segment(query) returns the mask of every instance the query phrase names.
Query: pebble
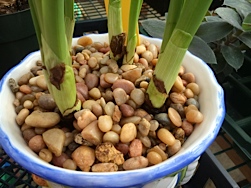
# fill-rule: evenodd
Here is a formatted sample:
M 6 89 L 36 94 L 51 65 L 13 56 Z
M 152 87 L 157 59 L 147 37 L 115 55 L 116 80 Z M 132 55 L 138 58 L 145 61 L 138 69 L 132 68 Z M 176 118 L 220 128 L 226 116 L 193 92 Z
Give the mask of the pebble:
M 121 126 L 122 125 L 129 123 L 137 124 L 141 121 L 141 117 L 137 116 L 133 116 L 129 117 L 123 117 L 120 122 Z
M 144 45 L 140 45 L 136 47 L 136 53 L 140 55 L 141 54 L 146 51 L 146 47 Z
M 199 95 L 200 91 L 200 88 L 197 83 L 190 83 L 185 87 L 191 89 L 194 94 L 195 95 Z
M 122 115 L 122 114 L 118 106 L 119 105 L 115 105 L 113 114 L 112 115 L 112 120 L 116 123 L 120 122 Z
M 163 161 L 167 159 L 168 157 L 164 150 L 163 151 L 159 145 L 157 145 L 153 147 L 148 150 L 148 152 L 149 152 L 153 151 L 157 153 L 161 156 L 162 160 Z
M 106 132 L 103 136 L 103 142 L 110 142 L 114 145 L 117 145 L 115 144 L 119 143 L 119 134 L 115 133 L 117 132 L 111 131 Z
M 182 121 L 180 116 L 179 114 L 174 108 L 170 107 L 168 109 L 168 116 L 173 124 L 178 127 L 180 127 L 182 125 Z
M 60 122 L 61 119 L 59 114 L 54 112 L 46 112 L 35 111 L 30 114 L 30 116 L 29 114 L 25 120 L 25 123 L 30 126 L 35 127 L 46 128 L 50 128 L 56 125 Z
M 103 114 L 103 110 L 101 106 L 100 107 L 100 103 L 99 105 L 96 101 L 92 106 L 92 109 L 91 110 L 96 117 L 98 117 L 102 115 Z
M 133 84 L 142 74 L 142 69 L 140 68 L 134 68 L 136 69 L 125 71 L 127 72 L 122 73 L 122 77 L 127 80 L 131 81 Z
M 162 157 L 156 152 L 152 151 L 147 154 L 147 158 L 149 162 L 150 163 L 156 165 L 154 164 L 158 164 L 162 162 Z
M 126 170 L 132 170 L 139 169 L 147 167 L 149 162 L 148 163 L 148 159 L 142 156 L 138 156 L 136 157 L 130 158 L 126 160 L 123 164 L 123 169 Z
M 188 100 L 187 98 L 186 105 L 190 106 L 188 105 L 193 105 L 197 107 L 198 110 L 200 106 L 199 107 L 199 102 L 194 98 L 189 98 Z
M 197 110 L 190 110 L 186 113 L 186 117 L 187 121 L 191 122 L 192 123 L 201 123 L 203 120 L 203 116 L 201 112 Z
M 85 172 L 89 172 L 95 160 L 95 154 L 94 149 L 91 148 L 87 146 L 79 146 L 72 154 L 72 158 L 76 163 L 79 168 L 83 171 Z M 81 160 L 84 159 L 86 160 Z
M 99 117 L 98 120 L 98 125 L 99 129 L 103 132 L 107 132 L 111 130 L 113 123 L 111 116 L 105 115 L 103 115 Z
M 87 72 L 86 68 L 83 68 L 79 70 L 79 75 L 81 78 L 85 78 L 85 77 L 87 73 Z
M 100 97 L 101 99 L 101 93 L 99 89 L 95 87 L 93 88 L 89 91 L 89 96 L 95 100 L 99 99 Z
M 93 69 L 97 67 L 98 66 L 98 62 L 97 58 L 93 57 L 90 57 L 89 61 L 88 59 L 88 63 L 89 67 Z
M 86 79 L 84 79 L 87 86 L 89 90 L 95 87 L 98 87 L 99 81 L 99 79 L 97 75 L 90 73 L 88 73 L 85 78 Z
M 142 143 L 140 139 L 135 139 L 130 143 L 129 148 L 129 153 L 130 157 L 134 157 L 141 156 L 143 152 L 143 147 Z
M 81 135 L 83 138 L 84 139 L 93 144 L 93 145 L 97 145 L 102 143 L 102 139 L 103 139 L 104 132 L 101 131 L 98 126 L 98 120 L 94 120 L 96 121 L 93 121 L 89 124 L 82 130 Z
M 107 62 L 107 64 L 112 73 L 117 73 L 119 68 L 117 62 L 114 60 L 109 59 Z
M 149 121 L 148 121 L 144 118 L 142 118 L 142 119 L 139 123 L 137 127 L 139 131 L 143 136 L 147 136 L 150 130 L 151 125 Z
M 51 152 L 55 154 L 57 157 L 61 155 L 62 153 L 65 140 L 66 139 L 65 134 L 61 129 L 57 128 L 53 128 L 46 131 L 42 134 L 43 139 L 45 143 Z M 55 137 L 56 139 L 58 141 L 55 141 Z
M 40 77 L 39 75 L 36 81 L 37 86 L 43 89 L 43 90 L 47 90 L 48 89 L 46 80 L 45 79 L 44 75 L 40 75 Z
M 40 96 L 38 100 L 38 103 L 40 107 L 46 110 L 54 110 L 52 109 L 56 108 L 56 104 L 51 94 L 44 94 Z
M 24 108 L 29 109 L 33 109 L 34 106 L 32 101 L 28 100 L 26 100 L 23 104 Z
M 187 100 L 187 99 L 182 93 L 172 92 L 169 96 L 173 103 L 180 104 L 184 105 L 184 104 Z
M 161 141 L 169 146 L 173 145 L 175 143 L 175 139 L 172 133 L 166 129 L 164 128 L 160 128 L 162 129 L 159 129 L 157 133 L 158 137 Z
M 24 108 L 21 110 L 20 111 L 17 115 L 16 118 L 15 118 L 18 125 L 23 125 L 26 119 L 29 115 L 30 113 L 28 109 Z
M 105 104 L 104 108 L 102 109 L 104 109 L 104 113 L 107 115 L 112 116 L 114 112 L 115 108 L 115 104 L 112 102 L 107 102 L 109 103 Z
M 117 80 L 119 79 L 119 75 L 118 74 L 110 73 L 106 73 L 104 77 L 104 80 L 108 83 L 112 84 Z
M 33 102 L 35 100 L 35 96 L 32 94 L 25 94 L 27 95 L 23 95 L 20 99 L 20 104 L 22 104 L 26 101 L 28 100 Z
M 130 105 L 126 104 L 121 104 L 120 107 L 119 106 L 121 112 L 124 117 L 130 117 L 134 115 L 134 110 Z
M 28 94 L 32 93 L 32 91 L 30 87 L 31 86 L 29 86 L 25 84 L 23 86 L 22 84 L 19 88 L 20 91 L 26 94 Z
M 135 139 L 137 134 L 137 130 L 135 124 L 133 123 L 128 123 L 124 124 L 121 130 L 120 136 L 120 140 L 122 143 L 126 143 L 130 142 L 134 139 Z
M 77 124 L 80 129 L 84 129 L 87 125 L 96 120 L 97 120 L 97 118 L 89 109 L 85 109 L 81 112 L 83 113 L 77 118 Z
M 124 89 L 120 88 L 117 88 L 113 90 L 113 96 L 116 103 L 116 104 L 120 106 L 120 105 L 125 104 L 128 99 L 128 95 L 126 93 Z
M 184 73 L 182 76 L 182 79 L 186 81 L 188 83 L 194 83 L 196 81 L 195 78 L 194 74 L 193 73 L 187 72 L 188 73 Z
M 82 82 L 78 83 L 76 83 L 76 88 L 78 92 L 80 92 L 83 97 L 87 100 L 89 99 L 89 97 L 88 88 L 86 84 Z
M 29 72 L 25 74 L 20 77 L 17 82 L 19 86 L 26 84 L 28 84 L 30 79 L 34 76 L 33 75 L 31 72 Z
M 145 100 L 145 96 L 144 92 L 140 89 L 134 88 L 136 89 L 133 89 L 130 95 L 130 97 L 136 104 L 140 106 L 141 105 L 143 104 Z
M 93 165 L 91 169 L 93 173 L 94 172 L 114 172 L 118 171 L 118 166 L 114 163 L 99 163 L 94 165 Z
M 146 59 L 149 64 L 153 59 L 154 57 L 151 51 L 147 50 L 146 51 L 142 53 L 142 57 Z
M 119 79 L 115 81 L 112 86 L 112 90 L 115 90 L 117 88 L 121 88 L 128 94 L 130 94 L 133 89 L 135 88 L 134 84 L 130 81 L 125 79 Z
M 158 113 L 160 114 L 156 114 L 154 117 L 155 121 L 156 120 L 161 124 L 165 126 L 170 126 L 172 124 L 169 118 L 167 113 Z
M 105 81 L 105 74 L 102 74 L 100 77 L 100 86 L 103 88 L 109 88 L 113 85 Z
M 135 65 L 129 65 L 125 64 L 127 65 L 123 65 L 119 68 L 123 71 L 126 72 L 130 70 L 132 70 L 138 67 Z
M 151 52 L 153 56 L 153 59 L 157 58 L 158 54 L 158 50 L 155 44 L 150 44 L 147 48 L 147 50 Z
M 177 92 L 182 92 L 184 90 L 184 86 L 181 78 L 179 77 L 181 76 L 177 76 L 173 86 Z
M 78 44 L 85 47 L 86 46 L 91 45 L 93 42 L 91 38 L 87 36 L 83 36 L 79 38 L 77 42 L 77 44 Z

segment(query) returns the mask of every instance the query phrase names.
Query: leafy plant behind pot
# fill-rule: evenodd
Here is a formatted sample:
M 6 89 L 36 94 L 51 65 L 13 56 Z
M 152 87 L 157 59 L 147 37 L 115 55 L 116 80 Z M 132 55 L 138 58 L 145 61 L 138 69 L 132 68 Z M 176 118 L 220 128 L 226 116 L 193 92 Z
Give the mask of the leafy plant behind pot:
M 224 77 L 225 76 L 229 75 L 233 70 L 237 71 L 243 65 L 244 59 L 244 54 L 247 49 L 251 49 L 251 0 L 224 0 L 223 5 L 211 11 L 208 11 L 208 14 L 200 26 L 189 47 L 189 51 L 202 59 L 206 62 L 211 65 L 217 75 L 218 74 L 223 73 Z M 141 23 L 143 28 L 145 29 L 147 33 L 154 37 L 154 33 L 159 35 L 155 37 L 160 37 L 163 32 L 162 25 L 160 25 L 157 28 L 154 20 L 146 20 Z

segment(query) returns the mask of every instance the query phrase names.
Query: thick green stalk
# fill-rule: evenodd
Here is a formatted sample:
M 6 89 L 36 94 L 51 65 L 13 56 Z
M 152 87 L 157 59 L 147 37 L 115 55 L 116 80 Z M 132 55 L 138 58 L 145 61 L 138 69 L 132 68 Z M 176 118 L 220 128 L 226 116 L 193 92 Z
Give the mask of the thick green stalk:
M 175 1 L 170 1 L 168 11 L 166 23 L 165 28 L 164 34 L 162 42 L 160 54 L 163 53 L 164 50 L 169 40 L 170 39 L 174 29 L 175 29 L 177 22 L 178 21 L 180 16 L 180 12 L 181 12 L 184 1 L 185 0 L 177 0 Z
M 75 79 L 72 67 L 72 60 L 70 54 L 71 40 L 73 31 L 74 23 L 73 7 L 74 1 L 72 0 L 63 1 L 61 0 L 29 0 L 30 5 L 34 24 L 41 52 L 42 60 L 45 66 L 44 73 L 47 83 L 49 91 L 53 97 L 62 115 L 67 115 L 75 110 L 79 110 L 81 106 L 79 100 L 77 99 Z
M 127 33 L 128 34 L 127 39 L 126 49 L 126 53 L 123 60 L 123 64 L 132 64 L 134 56 L 138 38 L 137 37 L 136 29 L 138 24 L 138 20 L 142 5 L 143 1 L 144 0 L 131 0 L 130 10 L 129 17 L 129 25 Z
M 66 25 L 65 29 L 66 29 L 65 31 L 68 43 L 68 48 L 70 49 L 72 46 L 72 38 L 74 30 L 75 21 L 74 12 L 74 0 L 67 0 L 63 1 L 65 2 L 65 27 Z
M 109 0 L 108 11 L 108 27 L 109 41 L 111 41 L 112 37 L 121 34 L 123 31 L 122 23 L 121 0 Z
M 181 10 L 179 18 L 175 27 L 172 32 L 171 36 L 166 45 L 163 45 L 162 53 L 159 58 L 158 62 L 154 71 L 154 79 L 152 79 L 147 90 L 148 96 L 154 108 L 160 108 L 164 103 L 168 94 L 172 87 L 178 74 L 179 69 L 181 65 L 182 61 L 189 46 L 207 11 L 212 1 L 213 0 L 185 0 Z M 164 85 L 164 88 L 158 89 L 159 85 Z M 180 3 L 176 0 L 170 0 L 176 3 Z M 157 84 L 154 83 L 158 83 L 158 87 Z M 165 92 L 162 91 L 165 90 Z
M 125 37 L 123 34 L 122 17 L 121 0 L 109 0 L 108 9 L 108 31 L 110 46 L 111 49 L 110 54 L 111 58 L 113 58 L 116 60 L 120 59 L 123 55 L 124 51 L 123 53 L 125 38 Z

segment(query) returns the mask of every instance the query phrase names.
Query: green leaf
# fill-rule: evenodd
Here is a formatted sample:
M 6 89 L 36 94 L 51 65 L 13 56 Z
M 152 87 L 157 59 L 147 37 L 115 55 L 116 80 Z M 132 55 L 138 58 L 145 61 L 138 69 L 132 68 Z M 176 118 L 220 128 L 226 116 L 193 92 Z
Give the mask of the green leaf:
M 251 33 L 249 32 L 243 32 L 241 35 L 237 36 L 238 39 L 250 48 L 251 48 Z
M 141 24 L 145 31 L 151 36 L 157 38 L 162 38 L 164 33 L 165 27 L 165 23 L 166 25 L 165 21 L 163 21 L 155 19 L 148 19 L 141 21 Z
M 209 66 L 212 68 L 213 68 L 214 72 L 217 74 L 221 73 L 221 71 L 222 73 L 226 65 L 228 65 L 226 62 L 226 61 L 223 56 L 222 53 L 218 52 L 215 52 L 215 55 L 217 59 L 217 64 L 213 64 Z
M 221 21 L 225 21 L 217 15 L 215 16 L 206 16 L 205 18 L 207 22 L 214 21 L 220 22 Z
M 234 8 L 235 10 L 236 8 L 236 10 L 242 17 L 243 18 L 247 16 L 251 11 L 251 1 L 249 0 L 249 2 L 245 0 L 224 0 L 223 6 L 224 5 Z
M 188 49 L 191 53 L 202 59 L 204 61 L 209 64 L 217 64 L 217 61 L 215 55 L 213 51 L 206 42 L 201 39 L 200 37 L 196 36 L 195 35 Z
M 224 78 L 223 79 L 233 72 L 233 67 L 228 64 L 221 53 L 217 52 L 219 53 L 216 53 L 217 61 L 217 65 L 211 65 L 211 67 L 218 76 L 217 77 L 218 79 L 222 79 L 221 77 L 223 76 Z
M 215 14 L 216 13 L 223 19 L 227 22 L 240 30 L 242 30 L 241 23 L 241 19 L 238 13 L 232 9 L 227 7 L 220 7 L 215 10 Z
M 251 13 L 249 13 L 244 19 L 242 25 L 243 30 L 247 32 L 250 32 L 251 30 Z
M 222 45 L 221 51 L 223 56 L 229 65 L 233 67 L 236 71 L 243 65 L 244 59 L 244 55 L 239 48 L 232 46 L 228 46 L 224 45 L 223 47 Z
M 208 22 L 203 22 L 200 26 L 196 33 L 196 35 L 203 39 L 207 43 L 216 41 L 221 39 L 225 37 L 232 31 L 233 27 L 228 23 L 224 21 L 212 21 Z

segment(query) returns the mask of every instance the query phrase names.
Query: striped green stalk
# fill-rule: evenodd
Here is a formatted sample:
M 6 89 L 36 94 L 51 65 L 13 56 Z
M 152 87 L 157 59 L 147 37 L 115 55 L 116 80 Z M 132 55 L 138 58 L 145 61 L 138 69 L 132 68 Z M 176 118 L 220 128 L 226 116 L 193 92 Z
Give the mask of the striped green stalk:
M 122 33 L 123 31 L 122 23 L 121 0 L 109 0 L 108 11 L 108 21 L 109 41 L 111 41 L 112 37 L 112 36 L 116 36 Z
M 120 59 L 123 55 L 124 40 L 122 39 L 126 38 L 122 35 L 123 31 L 122 21 L 122 17 L 121 0 L 109 0 L 108 9 L 108 31 L 110 46 L 111 47 L 110 56 L 116 60 Z
M 161 46 L 161 54 L 158 61 L 154 71 L 154 79 L 151 80 L 147 90 L 148 96 L 154 108 L 160 108 L 164 104 L 169 92 L 173 85 L 178 74 L 182 61 L 189 46 L 206 13 L 209 7 L 213 0 L 184 0 L 184 2 L 180 12 L 179 17 L 170 37 L 166 44 Z M 180 3 L 180 1 L 175 0 L 171 0 L 171 5 L 177 7 L 180 5 L 175 5 L 172 3 Z M 177 14 L 171 11 L 167 16 L 173 16 L 169 14 Z M 158 87 L 160 86 L 165 88 L 157 88 L 156 83 L 158 83 Z M 165 31 L 167 33 L 167 27 Z M 166 34 L 167 37 L 169 34 Z
M 47 83 L 49 91 L 53 97 L 59 109 L 63 116 L 65 116 L 76 110 L 80 110 L 81 104 L 77 97 L 75 79 L 72 67 L 72 60 L 70 54 L 71 42 L 73 33 L 74 25 L 74 0 L 29 0 L 29 3 L 38 41 L 40 48 L 42 60 L 45 66 L 44 73 Z
M 138 23 L 139 16 L 141 9 L 143 1 L 144 0 L 131 0 L 129 18 L 129 24 L 127 34 L 126 53 L 123 60 L 123 64 L 132 64 L 135 52 L 135 49 L 137 44 L 138 36 L 136 32 L 136 30 Z
M 164 49 L 165 49 L 166 45 L 170 39 L 174 29 L 176 26 L 178 19 L 179 21 L 180 12 L 181 12 L 184 1 L 185 0 L 177 0 L 175 1 L 170 1 L 169 6 L 166 22 L 164 35 L 163 37 L 161 49 L 160 54 L 163 53 Z

